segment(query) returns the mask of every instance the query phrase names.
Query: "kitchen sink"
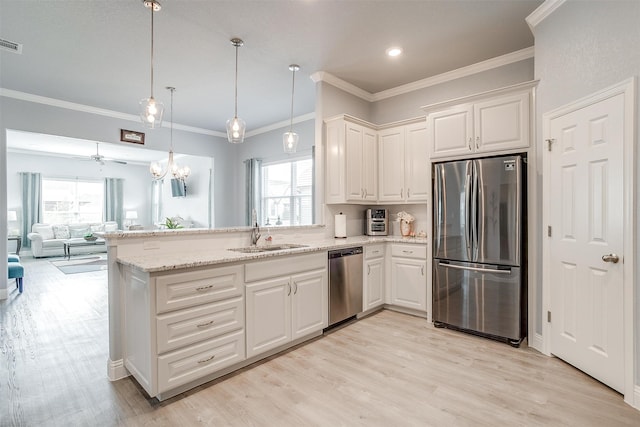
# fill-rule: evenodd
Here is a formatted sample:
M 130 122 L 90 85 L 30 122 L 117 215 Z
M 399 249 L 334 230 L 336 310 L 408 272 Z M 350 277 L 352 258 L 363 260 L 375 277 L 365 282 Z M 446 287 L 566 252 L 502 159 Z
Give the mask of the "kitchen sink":
M 308 247 L 307 245 L 293 244 L 282 244 L 278 245 L 258 246 L 254 246 L 239 248 L 233 248 L 228 250 L 244 253 L 253 253 L 270 252 L 275 251 L 292 249 Z

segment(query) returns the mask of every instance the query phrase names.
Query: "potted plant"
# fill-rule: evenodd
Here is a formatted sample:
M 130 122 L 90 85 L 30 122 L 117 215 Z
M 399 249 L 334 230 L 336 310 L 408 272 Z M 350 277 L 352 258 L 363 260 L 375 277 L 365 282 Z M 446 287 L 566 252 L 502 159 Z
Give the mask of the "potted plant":
M 179 222 L 181 218 L 177 217 L 172 218 L 166 217 L 165 224 L 164 224 L 167 229 L 177 229 L 184 228 L 179 223 Z
M 83 236 L 86 241 L 96 241 L 98 237 L 96 236 L 91 232 L 88 232 L 83 235 L 85 236 Z

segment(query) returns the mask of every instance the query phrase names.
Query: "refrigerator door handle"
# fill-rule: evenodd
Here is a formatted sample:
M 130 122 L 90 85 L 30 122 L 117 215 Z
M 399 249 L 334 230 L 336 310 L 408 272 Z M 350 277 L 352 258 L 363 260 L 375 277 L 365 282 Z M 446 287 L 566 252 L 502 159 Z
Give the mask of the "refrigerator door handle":
M 511 274 L 511 269 L 505 270 L 495 269 L 483 268 L 469 267 L 449 264 L 440 262 L 439 265 L 443 267 L 448 268 L 464 270 L 480 272 L 486 273 L 507 274 Z
M 465 183 L 465 232 L 467 255 L 467 260 L 472 260 L 472 224 L 473 219 L 472 204 L 472 196 L 473 190 L 472 186 L 473 166 L 473 161 L 468 161 L 466 166 Z
M 442 210 L 441 189 L 443 184 L 441 174 L 443 168 L 439 165 L 434 165 L 434 177 L 435 181 L 434 190 L 434 200 L 433 205 L 435 219 L 433 220 L 434 224 L 434 252 L 437 253 L 440 248 L 441 237 L 442 221 Z
M 479 221 L 481 217 L 480 215 L 485 216 L 480 211 L 482 210 L 479 204 L 480 191 L 479 184 L 479 165 L 477 161 L 473 161 L 472 199 L 472 211 L 471 216 L 472 220 L 471 222 L 472 230 L 471 234 L 472 240 L 472 253 L 470 259 L 472 261 L 477 261 L 479 256 L 479 243 L 478 238 L 479 234 L 478 231 Z

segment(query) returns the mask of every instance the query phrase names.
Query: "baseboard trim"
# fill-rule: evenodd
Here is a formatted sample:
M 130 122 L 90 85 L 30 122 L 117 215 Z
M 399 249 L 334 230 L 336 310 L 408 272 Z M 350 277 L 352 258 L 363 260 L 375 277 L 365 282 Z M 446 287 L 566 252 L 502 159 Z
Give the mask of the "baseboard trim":
M 0 288 L 0 300 L 3 300 L 8 298 L 8 288 Z
M 528 339 L 528 346 L 540 352 L 540 353 L 545 354 L 543 350 L 544 348 L 542 335 L 536 332 L 533 336 L 529 336 Z M 549 353 L 545 355 L 549 356 Z
M 631 406 L 638 410 L 640 410 L 640 385 L 635 385 L 634 388 L 634 392 L 632 396 L 625 396 L 625 397 L 624 401 Z
M 125 378 L 129 376 L 129 372 L 125 368 L 123 359 L 118 359 L 120 360 L 113 361 L 109 359 L 108 361 L 107 372 L 108 379 L 111 381 L 116 381 Z

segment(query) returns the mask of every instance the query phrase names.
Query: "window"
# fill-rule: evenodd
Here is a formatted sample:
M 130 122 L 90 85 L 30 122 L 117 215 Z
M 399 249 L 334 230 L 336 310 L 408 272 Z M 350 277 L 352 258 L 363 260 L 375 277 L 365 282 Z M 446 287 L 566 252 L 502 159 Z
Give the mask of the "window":
M 262 224 L 266 226 L 273 225 L 309 225 L 313 223 L 313 160 L 310 156 L 305 158 L 286 162 L 263 165 L 262 170 Z
M 104 183 L 101 181 L 56 179 L 42 178 L 42 199 L 43 223 L 64 224 L 83 223 L 102 223 L 104 198 Z

